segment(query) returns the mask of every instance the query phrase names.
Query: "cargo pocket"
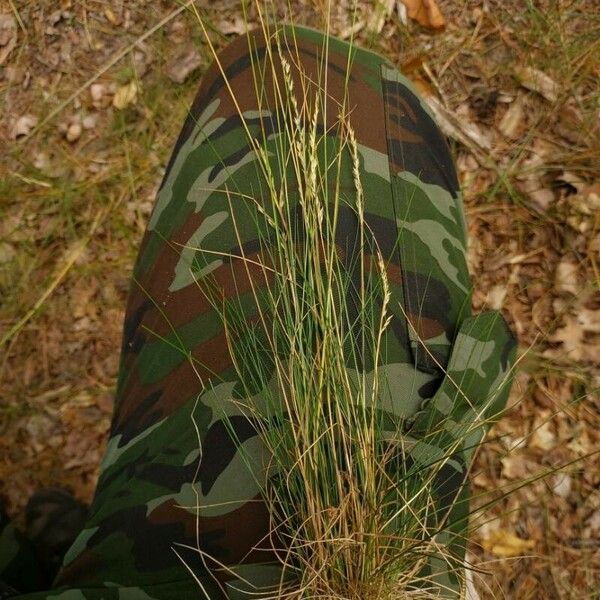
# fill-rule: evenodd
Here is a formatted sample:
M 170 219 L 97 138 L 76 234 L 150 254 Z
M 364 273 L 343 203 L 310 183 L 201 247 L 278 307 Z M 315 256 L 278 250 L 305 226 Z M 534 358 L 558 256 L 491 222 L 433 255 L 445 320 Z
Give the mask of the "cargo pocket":
M 496 311 L 489 311 L 467 318 L 461 325 L 453 345 L 447 369 L 440 386 L 434 395 L 414 417 L 408 434 L 415 441 L 410 453 L 414 461 L 427 469 L 437 464 L 441 465 L 436 476 L 435 494 L 438 499 L 438 517 L 445 517 L 456 499 L 465 480 L 474 453 L 492 422 L 504 409 L 512 382 L 517 342 L 501 314 Z
M 388 156 L 402 278 L 404 310 L 407 322 L 408 334 L 415 367 L 426 372 L 441 374 L 446 366 L 458 323 L 470 315 L 471 286 L 466 259 L 466 229 L 463 207 L 454 165 L 445 139 L 426 106 L 408 80 L 394 69 L 384 64 L 381 68 Z

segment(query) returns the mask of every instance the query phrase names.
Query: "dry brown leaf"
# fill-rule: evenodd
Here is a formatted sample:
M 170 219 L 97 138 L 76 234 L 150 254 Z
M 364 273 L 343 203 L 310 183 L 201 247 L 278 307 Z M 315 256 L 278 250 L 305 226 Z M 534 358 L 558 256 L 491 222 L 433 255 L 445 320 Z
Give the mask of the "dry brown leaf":
M 522 66 L 516 66 L 514 71 L 522 86 L 541 95 L 547 100 L 552 103 L 557 101 L 560 90 L 559 86 L 554 80 L 541 70 L 530 67 Z
M 565 325 L 557 330 L 553 335 L 548 339 L 553 342 L 558 342 L 562 344 L 562 349 L 556 350 L 549 350 L 544 353 L 551 356 L 562 355 L 562 357 L 577 361 L 585 357 L 584 338 L 584 331 L 580 323 L 574 317 L 567 315 L 565 319 Z
M 498 127 L 501 133 L 506 137 L 514 140 L 518 135 L 523 120 L 524 108 L 524 99 L 522 95 L 519 95 L 511 104 L 499 123 Z
M 518 452 L 511 452 L 500 459 L 502 467 L 501 471 L 502 477 L 511 480 L 523 480 L 532 474 L 533 470 L 530 461 L 527 461 L 523 454 Z
M 593 512 L 592 516 L 588 519 L 587 524 L 591 531 L 591 533 L 596 533 L 596 532 L 600 533 L 600 509 Z
M 11 138 L 16 139 L 22 136 L 28 135 L 35 126 L 37 125 L 38 121 L 37 117 L 27 114 L 18 118 L 13 125 L 11 129 Z
M 560 116 L 555 125 L 555 131 L 560 135 L 569 141 L 575 144 L 580 144 L 585 143 L 586 138 L 592 131 L 584 125 L 584 120 L 580 110 L 579 101 L 574 98 L 569 98 L 565 103 L 561 105 L 560 112 Z
M 136 101 L 138 89 L 136 82 L 132 80 L 128 83 L 118 88 L 113 98 L 113 106 L 119 110 L 121 110 L 125 108 Z
M 166 73 L 169 78 L 176 83 L 181 84 L 196 70 L 202 65 L 202 58 L 197 48 L 192 44 L 187 46 L 176 55 L 169 63 L 166 68 Z
M 535 448 L 546 451 L 553 449 L 556 445 L 556 436 L 553 430 L 551 423 L 547 421 L 536 428 L 531 437 L 529 443 L 529 447 Z
M 492 309 L 497 310 L 501 309 L 504 304 L 508 291 L 508 287 L 506 283 L 498 283 L 491 288 L 488 292 L 486 298 L 486 304 Z
M 430 29 L 441 30 L 445 28 L 445 20 L 439 8 L 434 0 L 401 0 L 407 9 L 408 17 L 416 21 L 422 26 Z
M 578 311 L 577 319 L 581 325 L 584 331 L 592 333 L 600 333 L 600 310 L 596 310 L 583 308 Z
M 81 135 L 82 131 L 82 126 L 80 122 L 76 121 L 69 125 L 65 134 L 66 140 L 72 143 L 79 139 Z
M 598 214 L 600 211 L 600 182 L 595 183 L 586 187 L 582 193 L 585 202 L 588 207 L 594 214 Z
M 568 314 L 563 318 L 563 326 L 559 328 L 547 339 L 551 342 L 560 343 L 561 347 L 548 349 L 544 352 L 545 356 L 562 360 L 566 359 L 576 361 L 583 361 L 591 363 L 600 363 L 600 340 L 597 336 L 600 332 L 600 309 L 590 308 L 580 306 L 576 308 L 575 316 Z
M 552 478 L 551 487 L 554 493 L 560 497 L 567 498 L 571 492 L 572 486 L 572 478 L 567 474 L 563 473 L 559 473 Z
M 555 202 L 555 196 L 552 190 L 543 186 L 539 178 L 535 176 L 532 176 L 517 182 L 517 189 L 528 196 L 541 210 L 546 211 Z
M 13 260 L 16 254 L 16 251 L 13 245 L 6 242 L 1 241 L 0 244 L 0 265 L 8 263 Z
M 428 104 L 444 134 L 455 139 L 465 145 L 474 155 L 478 159 L 483 160 L 492 146 L 491 141 L 487 135 L 482 132 L 475 122 L 463 116 L 458 118 L 456 111 L 448 110 L 436 96 L 424 96 L 424 101 Z
M 241 16 L 236 14 L 229 19 L 225 19 L 220 21 L 216 24 L 217 28 L 221 33 L 225 35 L 229 35 L 233 34 L 240 35 L 245 34 L 248 30 L 248 25 L 245 19 Z
M 579 288 L 577 281 L 578 267 L 569 257 L 564 257 L 557 266 L 555 274 L 555 288 L 558 293 L 563 293 L 577 295 Z
M 113 12 L 110 7 L 106 7 L 108 8 L 105 8 L 104 13 L 108 21 L 113 25 L 118 25 L 120 21 Z
M 549 159 L 556 151 L 556 146 L 548 141 L 539 137 L 534 139 L 529 156 L 521 164 L 521 171 L 517 176 L 516 186 L 522 193 L 526 195 L 541 209 L 545 211 L 555 202 L 556 198 L 555 194 L 549 183 L 544 178 L 547 168 L 547 163 Z
M 139 80 L 145 76 L 153 60 L 153 53 L 152 48 L 145 44 L 141 43 L 137 45 L 136 49 L 133 53 L 133 65 L 136 75 L 136 79 Z
M 0 66 L 4 63 L 16 45 L 17 41 L 17 29 L 16 22 L 13 16 L 9 14 L 0 14 Z
M 362 19 L 357 19 L 355 22 L 343 28 L 338 31 L 337 36 L 343 39 L 347 39 L 355 35 L 362 30 L 365 26 L 365 21 Z
M 397 10 L 399 18 L 401 22 L 404 26 L 408 26 L 408 22 L 407 7 L 401 0 L 397 2 Z
M 90 86 L 90 94 L 92 98 L 94 105 L 101 101 L 106 91 L 106 86 L 101 83 L 95 83 Z
M 585 182 L 580 175 L 570 171 L 562 171 L 556 178 L 556 182 L 564 182 L 569 184 L 574 187 L 577 193 L 581 193 L 586 186 Z
M 43 450 L 47 439 L 60 428 L 56 420 L 44 413 L 38 412 L 27 418 L 24 422 L 24 428 L 28 435 L 28 444 L 29 442 L 38 453 Z
M 489 536 L 482 540 L 482 545 L 485 550 L 499 557 L 513 557 L 522 555 L 534 549 L 535 545 L 535 540 L 525 540 L 516 536 L 513 532 L 506 530 L 500 529 L 490 532 Z
M 93 114 L 89 114 L 84 117 L 81 122 L 84 129 L 89 130 L 93 129 L 96 127 L 97 121 L 97 115 Z

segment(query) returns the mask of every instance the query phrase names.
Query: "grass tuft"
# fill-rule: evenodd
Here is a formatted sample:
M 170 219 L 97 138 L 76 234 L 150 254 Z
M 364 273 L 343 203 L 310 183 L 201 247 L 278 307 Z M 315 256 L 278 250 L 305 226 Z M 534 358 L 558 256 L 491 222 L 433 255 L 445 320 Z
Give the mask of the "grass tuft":
M 416 464 L 408 455 L 415 440 L 404 435 L 402 422 L 389 423 L 390 416 L 378 404 L 380 388 L 387 384 L 380 365 L 385 364 L 385 335 L 391 321 L 391 295 L 386 263 L 366 220 L 357 142 L 347 114 L 346 98 L 336 98 L 339 108 L 333 136 L 322 133 L 328 91 L 324 67 L 318 81 L 311 80 L 303 70 L 293 35 L 274 27 L 261 15 L 262 32 L 268 41 L 265 65 L 254 65 L 255 84 L 259 90 L 266 70 L 270 72 L 281 134 L 275 143 L 267 143 L 267 134 L 252 135 L 241 111 L 237 110 L 264 183 L 263 197 L 238 197 L 236 191 L 226 189 L 240 256 L 225 255 L 244 264 L 252 295 L 252 310 L 237 299 L 224 301 L 218 288 L 203 278 L 196 283 L 222 317 L 228 345 L 243 393 L 233 403 L 255 425 L 268 457 L 259 474 L 242 444 L 237 447 L 253 473 L 271 517 L 270 543 L 283 568 L 280 583 L 259 597 L 319 598 L 364 600 L 438 597 L 444 585 L 428 574 L 431 560 L 450 579 L 450 575 L 464 588 L 465 567 L 447 548 L 447 526 L 436 507 L 436 485 L 450 457 L 480 423 L 473 424 L 449 451 L 425 466 Z M 342 257 L 336 239 L 340 209 L 352 209 L 359 227 L 353 255 Z M 261 251 L 257 256 L 245 254 L 240 213 L 253 220 Z M 341 194 L 343 164 L 349 165 L 354 190 Z M 235 103 L 234 89 L 226 82 Z M 324 47 L 323 68 L 328 58 Z

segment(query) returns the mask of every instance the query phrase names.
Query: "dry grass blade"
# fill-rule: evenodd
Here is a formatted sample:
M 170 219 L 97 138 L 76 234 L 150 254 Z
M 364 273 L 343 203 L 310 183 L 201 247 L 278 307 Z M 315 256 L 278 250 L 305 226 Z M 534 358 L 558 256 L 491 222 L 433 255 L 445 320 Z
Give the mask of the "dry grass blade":
M 58 264 L 52 277 L 50 282 L 38 299 L 33 305 L 0 339 L 0 348 L 9 342 L 36 314 L 61 283 L 70 270 L 82 254 L 100 225 L 117 203 L 113 198 L 106 208 L 97 213 L 85 236 L 75 242 L 71 247 L 67 249 L 62 259 Z

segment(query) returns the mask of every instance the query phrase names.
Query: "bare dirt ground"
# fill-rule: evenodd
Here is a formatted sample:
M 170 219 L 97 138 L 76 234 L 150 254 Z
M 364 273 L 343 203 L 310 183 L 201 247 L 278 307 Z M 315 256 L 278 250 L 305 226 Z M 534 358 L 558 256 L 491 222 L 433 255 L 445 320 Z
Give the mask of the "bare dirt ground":
M 348 37 L 353 27 L 359 43 L 385 53 L 413 80 L 431 104 L 452 144 L 463 188 L 470 231 L 470 262 L 475 285 L 474 308 L 501 308 L 519 337 L 521 362 L 509 409 L 482 448 L 473 472 L 476 515 L 470 555 L 480 574 L 475 577 L 481 598 L 600 598 L 600 459 L 594 453 L 600 450 L 600 8 L 595 0 L 479 0 L 439 1 L 440 14 L 431 12 L 431 2 L 351 2 L 339 0 L 330 17 L 332 32 Z M 35 488 L 45 485 L 65 485 L 86 501 L 91 498 L 110 420 L 125 301 L 134 258 L 166 161 L 210 54 L 195 17 L 188 10 L 168 19 L 181 3 L 113 0 L 11 0 L 0 2 L 0 137 L 4 148 L 0 160 L 0 491 L 15 518 Z M 245 28 L 238 1 L 196 2 L 218 47 Z M 325 0 L 292 2 L 295 22 L 321 26 Z M 422 5 L 417 24 L 409 7 Z

